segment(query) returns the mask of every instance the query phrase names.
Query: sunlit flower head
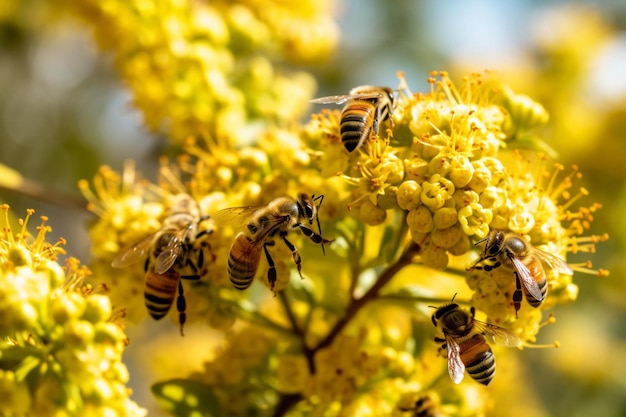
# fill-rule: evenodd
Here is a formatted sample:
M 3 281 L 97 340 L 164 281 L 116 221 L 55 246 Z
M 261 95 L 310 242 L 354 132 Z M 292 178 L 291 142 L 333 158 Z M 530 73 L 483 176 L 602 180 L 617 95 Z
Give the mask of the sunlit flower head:
M 126 387 L 128 372 L 121 359 L 127 341 L 119 317 L 114 313 L 108 296 L 100 293 L 84 280 L 91 275 L 91 271 L 74 258 L 67 258 L 65 268 L 57 264 L 57 255 L 64 252 L 59 246 L 63 241 L 51 244 L 46 241 L 46 235 L 52 231 L 44 216 L 36 236 L 30 235 L 28 222 L 34 211 L 29 209 L 26 218 L 19 221 L 21 228 L 16 233 L 12 230 L 8 218 L 9 207 L 5 204 L 0 251 L 0 302 L 1 317 L 0 330 L 4 340 L 0 344 L 0 384 L 3 398 L 15 400 L 3 404 L 3 412 L 33 415 L 55 414 L 60 406 L 69 413 L 80 414 L 88 412 L 138 416 L 145 415 L 145 411 L 130 400 L 130 390 Z

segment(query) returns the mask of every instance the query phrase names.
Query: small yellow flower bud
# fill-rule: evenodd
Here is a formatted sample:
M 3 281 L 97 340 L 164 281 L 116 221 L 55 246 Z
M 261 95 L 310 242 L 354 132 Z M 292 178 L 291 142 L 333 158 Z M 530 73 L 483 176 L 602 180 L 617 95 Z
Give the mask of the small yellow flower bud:
M 405 173 L 405 169 L 403 161 L 399 159 L 393 154 L 386 154 L 386 158 L 382 165 L 387 175 L 385 182 L 389 184 L 396 185 L 400 183 L 404 179 Z
M 478 193 L 472 190 L 463 188 L 464 189 L 457 189 L 454 193 L 452 197 L 454 201 L 454 206 L 458 209 L 462 208 L 472 203 L 478 203 L 479 199 Z
M 472 177 L 468 185 L 469 188 L 478 193 L 482 193 L 491 183 L 492 177 L 491 171 L 486 167 L 482 161 L 476 161 L 472 164 L 474 165 L 474 169 Z
M 548 113 L 542 105 L 536 102 L 526 95 L 515 93 L 508 87 L 503 89 L 504 93 L 504 106 L 509 113 L 512 121 L 516 130 L 528 130 L 543 125 L 548 121 L 549 117 Z
M 467 186 L 470 182 L 473 177 L 474 172 L 474 168 L 473 166 L 467 157 L 460 155 L 456 155 L 451 161 L 449 177 L 452 182 L 457 188 L 461 188 Z
M 94 338 L 94 329 L 93 324 L 85 320 L 70 320 L 65 323 L 63 327 L 64 333 L 64 340 L 67 346 L 83 346 L 91 342 Z
M 451 227 L 444 229 L 435 229 L 431 234 L 431 239 L 433 243 L 439 247 L 447 249 L 455 245 L 460 239 L 463 234 L 461 230 L 457 227 Z
M 111 345 L 121 344 L 125 341 L 126 337 L 123 330 L 120 327 L 113 323 L 105 322 L 101 322 L 93 325 L 95 331 L 94 338 L 95 342 L 101 344 L 113 344 Z
M 426 247 L 422 253 L 422 261 L 424 265 L 435 269 L 444 269 L 447 267 L 449 260 L 448 253 L 447 255 L 446 250 L 433 244 Z
M 33 305 L 25 302 L 17 302 L 19 303 L 10 305 L 7 313 L 1 312 L 7 315 L 0 320 L 0 334 L 10 335 L 15 330 L 20 330 L 31 329 L 37 322 L 39 318 L 38 312 Z
M 18 267 L 23 266 L 30 267 L 32 264 L 32 255 L 29 249 L 21 245 L 14 245 L 9 248 L 7 256 L 9 261 L 13 266 Z
M 398 189 L 394 186 L 390 186 L 385 189 L 385 193 L 381 195 L 382 194 L 377 194 L 377 206 L 385 210 L 389 210 L 394 209 L 398 207 L 396 191 Z
M 479 202 L 481 206 L 486 208 L 493 209 L 500 207 L 506 203 L 507 195 L 506 190 L 493 186 L 488 186 L 480 195 Z
M 409 180 L 409 179 L 414 180 L 420 183 L 426 180 L 428 175 L 429 164 L 426 160 L 416 157 L 405 161 L 406 179 Z
M 507 174 L 507 170 L 506 169 L 500 160 L 492 157 L 487 157 L 482 160 L 485 167 L 490 171 L 491 175 L 491 179 L 490 184 L 497 184 L 503 179 L 504 179 Z
M 448 228 L 452 226 L 457 222 L 458 218 L 458 214 L 456 209 L 447 207 L 443 207 L 435 211 L 433 218 L 435 227 L 438 229 L 444 229 Z
M 421 201 L 420 197 L 422 190 L 422 188 L 420 184 L 413 180 L 406 180 L 399 185 L 396 196 L 397 198 L 398 205 L 401 209 L 409 211 L 415 209 L 419 205 Z
M 93 323 L 104 321 L 110 318 L 112 310 L 111 302 L 109 298 L 105 296 L 97 294 L 94 294 L 86 298 L 86 304 L 84 313 L 82 317 L 83 319 Z
M 436 156 L 429 162 L 428 167 L 428 172 L 430 176 L 437 174 L 442 176 L 446 176 L 450 172 L 451 168 L 451 159 L 449 156 L 440 154 Z
M 107 403 L 113 396 L 113 391 L 110 382 L 105 379 L 101 378 L 96 378 L 90 381 L 84 381 L 88 383 L 83 388 L 87 393 L 89 395 L 89 399 L 95 402 L 96 405 L 103 405 Z
M 420 233 L 428 233 L 432 231 L 434 225 L 432 213 L 427 207 L 423 206 L 418 206 L 416 209 L 409 211 L 408 215 L 406 220 L 408 225 L 411 230 Z
M 461 233 L 461 238 L 451 247 L 447 249 L 450 254 L 456 256 L 460 256 L 466 253 L 470 250 L 471 244 L 469 237 L 463 233 Z
M 62 324 L 71 319 L 77 319 L 81 317 L 85 310 L 86 300 L 82 295 L 76 292 L 68 292 L 70 293 L 65 293 L 53 298 L 51 302 L 51 313 L 54 320 L 57 324 Z
M 422 245 L 425 242 L 429 235 L 429 233 L 421 233 L 416 231 L 412 229 L 410 229 L 412 241 L 418 244 L 418 245 Z
M 365 199 L 361 205 L 359 211 L 359 216 L 365 223 L 373 226 L 381 224 L 386 220 L 387 214 L 385 210 L 375 205 L 368 199 Z

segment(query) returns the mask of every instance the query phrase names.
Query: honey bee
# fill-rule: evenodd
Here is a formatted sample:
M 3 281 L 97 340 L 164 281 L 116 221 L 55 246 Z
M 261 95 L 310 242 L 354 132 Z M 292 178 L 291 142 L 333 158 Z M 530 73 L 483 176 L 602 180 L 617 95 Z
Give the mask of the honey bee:
M 447 415 L 442 411 L 439 397 L 436 394 L 431 392 L 422 395 L 417 398 L 410 407 L 398 407 L 399 411 L 410 412 L 412 417 L 444 417 Z
M 442 348 L 447 350 L 448 372 L 453 382 L 457 384 L 463 380 L 465 369 L 473 379 L 482 384 L 489 385 L 495 376 L 496 366 L 495 357 L 485 337 L 488 336 L 497 344 L 509 347 L 518 347 L 523 342 L 513 333 L 507 329 L 474 319 L 475 311 L 473 306 L 469 312 L 460 308 L 452 299 L 451 303 L 438 308 L 432 317 L 433 324 L 442 331 L 444 338 L 435 337 L 435 341 L 439 343 L 444 342 Z
M 547 294 L 548 286 L 545 271 L 542 265 L 543 260 L 550 268 L 560 273 L 570 275 L 574 274 L 571 267 L 562 259 L 554 255 L 535 248 L 523 238 L 513 233 L 506 233 L 500 230 L 492 230 L 485 239 L 480 240 L 476 244 L 486 243 L 483 253 L 475 264 L 468 269 L 479 269 L 490 271 L 502 266 L 514 272 L 516 280 L 516 289 L 512 297 L 516 315 L 520 307 L 523 293 L 531 306 L 536 307 L 542 304 Z
M 183 328 L 186 320 L 186 303 L 181 279 L 194 280 L 199 280 L 206 272 L 204 268 L 205 260 L 205 254 L 204 250 L 207 245 L 198 243 L 203 237 L 212 233 L 212 229 L 198 230 L 201 222 L 208 220 L 209 216 L 201 216 L 199 207 L 194 199 L 186 194 L 179 194 L 164 221 L 161 229 L 120 252 L 113 260 L 111 265 L 116 268 L 123 268 L 144 260 L 145 280 L 144 296 L 147 309 L 149 313 L 156 321 L 167 315 L 176 297 L 176 303 L 179 316 L 180 334 L 184 336 Z
M 294 229 L 298 229 L 315 243 L 323 245 L 333 242 L 322 237 L 318 217 L 318 211 L 324 196 L 310 196 L 304 193 L 299 193 L 296 200 L 290 197 L 280 197 L 263 206 L 236 207 L 222 210 L 216 215 L 221 216 L 230 213 L 236 214 L 247 220 L 246 231 L 238 233 L 230 249 L 228 264 L 228 271 L 230 280 L 235 289 L 244 290 L 250 286 L 258 268 L 262 250 L 267 260 L 269 267 L 267 276 L 272 292 L 277 278 L 275 264 L 267 247 L 274 246 L 277 235 L 291 251 L 294 262 L 301 277 L 301 258 L 297 249 L 287 238 L 288 232 Z M 304 223 L 306 219 L 311 226 L 316 219 L 319 232 L 317 233 Z
M 348 152 L 352 152 L 359 148 L 370 136 L 372 129 L 377 135 L 379 131 L 379 124 L 389 119 L 393 130 L 393 120 L 391 116 L 396 104 L 396 99 L 393 91 L 390 87 L 371 86 L 367 85 L 353 88 L 348 95 L 340 95 L 324 97 L 311 100 L 312 103 L 327 104 L 346 104 L 342 111 L 340 126 L 341 141 Z

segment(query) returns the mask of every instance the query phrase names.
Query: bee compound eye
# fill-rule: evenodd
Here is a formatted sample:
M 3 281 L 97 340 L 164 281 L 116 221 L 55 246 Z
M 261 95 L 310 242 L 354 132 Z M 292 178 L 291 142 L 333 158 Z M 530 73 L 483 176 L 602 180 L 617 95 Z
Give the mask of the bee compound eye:
M 526 248 L 526 244 L 522 238 L 518 237 L 514 237 L 509 240 L 508 245 L 510 249 L 511 250 L 515 252 L 519 252 L 524 250 Z

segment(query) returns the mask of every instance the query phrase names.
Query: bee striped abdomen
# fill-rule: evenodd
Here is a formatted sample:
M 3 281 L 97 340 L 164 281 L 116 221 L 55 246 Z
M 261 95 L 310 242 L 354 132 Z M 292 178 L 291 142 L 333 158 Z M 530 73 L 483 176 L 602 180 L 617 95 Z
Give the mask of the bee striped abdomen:
M 478 382 L 485 385 L 489 385 L 494 378 L 496 369 L 495 357 L 490 347 L 485 341 L 484 337 L 480 334 L 476 334 L 469 339 L 459 344 L 461 360 L 465 365 L 467 373 Z
M 177 271 L 171 269 L 162 274 L 151 273 L 146 277 L 145 294 L 145 304 L 150 315 L 157 320 L 165 316 L 173 303 L 176 293 L 180 275 Z
M 228 268 L 229 278 L 234 288 L 241 290 L 247 289 L 251 285 L 258 266 L 260 251 L 258 246 L 253 245 L 251 239 L 244 234 L 240 233 L 235 239 L 231 248 L 228 261 Z
M 372 129 L 372 124 L 370 120 L 373 119 L 376 106 L 366 102 L 359 102 L 348 105 L 343 111 L 340 128 L 341 138 L 345 148 L 351 153 L 362 144 L 364 140 L 368 138 Z

